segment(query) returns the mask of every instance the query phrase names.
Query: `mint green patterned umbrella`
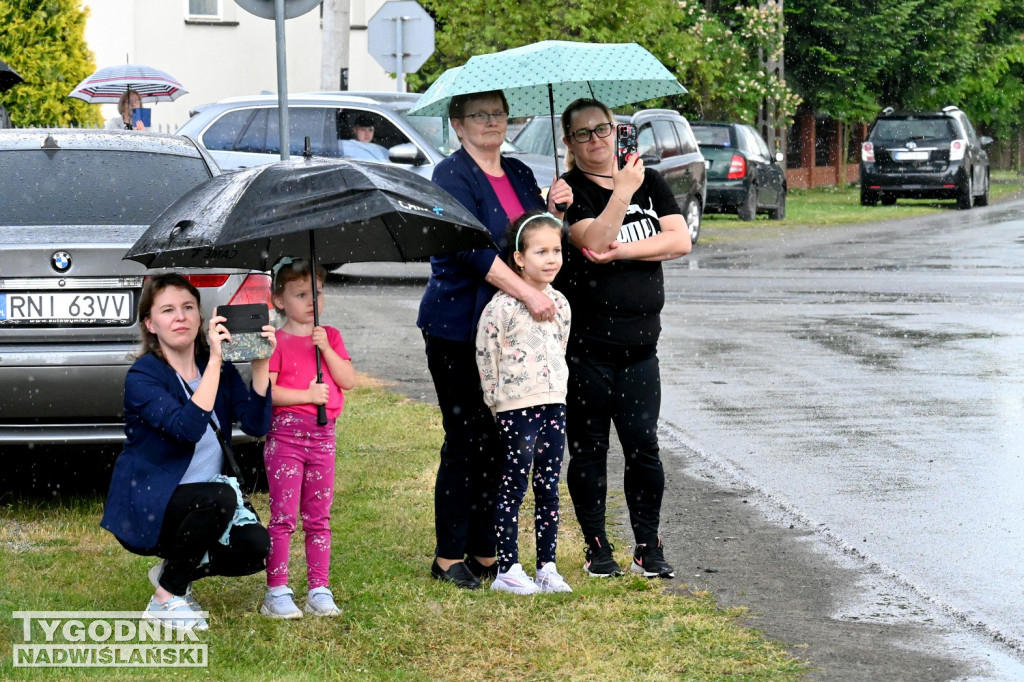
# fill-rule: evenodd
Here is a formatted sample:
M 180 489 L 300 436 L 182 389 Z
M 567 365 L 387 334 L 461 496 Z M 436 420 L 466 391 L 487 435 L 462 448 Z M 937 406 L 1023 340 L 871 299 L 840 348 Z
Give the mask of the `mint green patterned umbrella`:
M 611 107 L 635 103 L 658 97 L 681 94 L 688 92 L 665 67 L 647 50 L 635 43 L 617 44 L 602 44 L 561 41 L 544 41 L 504 51 L 472 57 L 464 66 L 448 70 L 423 94 L 408 114 L 415 115 L 446 116 L 450 99 L 456 95 L 502 89 L 509 104 L 511 116 L 528 116 L 561 111 L 578 97 L 596 98 Z
M 509 104 L 510 116 L 530 116 L 563 111 L 572 101 L 582 97 L 594 98 L 611 107 L 640 102 L 653 98 L 686 93 L 685 89 L 665 66 L 647 50 L 635 43 L 605 44 L 558 41 L 543 41 L 495 53 L 471 57 L 465 65 L 447 70 L 419 99 L 408 114 L 447 117 L 449 101 L 457 95 L 502 89 Z M 552 136 L 557 135 L 552 124 Z

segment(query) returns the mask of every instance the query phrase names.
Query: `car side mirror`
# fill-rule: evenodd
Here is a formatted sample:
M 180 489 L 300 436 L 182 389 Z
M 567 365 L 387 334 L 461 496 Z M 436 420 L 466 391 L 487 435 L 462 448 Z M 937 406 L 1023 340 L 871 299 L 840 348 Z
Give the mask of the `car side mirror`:
M 776 152 L 775 157 L 776 162 L 781 163 L 783 162 L 784 158 L 784 154 L 781 152 Z
M 420 149 L 413 143 L 404 143 L 393 146 L 389 150 L 389 160 L 393 163 L 411 165 L 420 165 L 426 162 L 426 157 Z
M 649 153 L 641 155 L 641 159 L 645 166 L 655 165 L 660 164 L 662 160 L 660 156 L 656 154 L 651 154 Z
M 987 146 L 993 143 L 994 139 L 988 136 L 981 136 L 980 138 L 980 142 L 982 146 Z

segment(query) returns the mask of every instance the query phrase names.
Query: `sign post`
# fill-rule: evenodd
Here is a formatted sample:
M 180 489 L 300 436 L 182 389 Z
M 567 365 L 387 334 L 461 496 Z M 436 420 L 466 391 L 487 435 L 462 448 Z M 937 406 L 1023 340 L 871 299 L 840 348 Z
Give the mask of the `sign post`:
M 290 143 L 289 134 L 286 56 L 286 43 L 284 21 L 302 15 L 321 4 L 322 0 L 235 0 L 239 6 L 258 17 L 275 20 L 276 56 L 279 112 L 280 154 L 281 160 L 288 160 L 290 155 Z
M 416 72 L 435 51 L 434 20 L 416 0 L 389 0 L 377 11 L 367 24 L 369 50 L 371 55 L 385 70 L 397 74 L 397 92 L 403 92 L 405 74 Z

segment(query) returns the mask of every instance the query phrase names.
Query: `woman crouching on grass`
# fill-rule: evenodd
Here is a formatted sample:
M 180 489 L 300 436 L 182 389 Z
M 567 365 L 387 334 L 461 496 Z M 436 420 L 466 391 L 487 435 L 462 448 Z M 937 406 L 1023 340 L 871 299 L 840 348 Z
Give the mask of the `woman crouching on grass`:
M 215 311 L 204 335 L 199 292 L 186 278 L 174 272 L 149 278 L 141 293 L 138 316 L 142 339 L 141 353 L 126 375 L 124 400 L 126 443 L 116 462 L 101 524 L 130 552 L 163 558 L 148 574 L 156 590 L 144 614 L 178 629 L 203 630 L 208 626 L 191 591 L 193 581 L 212 575 L 239 576 L 263 572 L 270 545 L 268 532 L 245 506 L 219 440 L 219 432 L 230 438 L 232 423 L 239 422 L 244 432 L 254 436 L 266 435 L 272 418 L 268 359 L 251 361 L 253 383 L 248 388 L 232 364 L 222 359 L 221 344 L 230 341 L 230 334 Z M 274 327 L 266 325 L 262 334 L 276 347 Z

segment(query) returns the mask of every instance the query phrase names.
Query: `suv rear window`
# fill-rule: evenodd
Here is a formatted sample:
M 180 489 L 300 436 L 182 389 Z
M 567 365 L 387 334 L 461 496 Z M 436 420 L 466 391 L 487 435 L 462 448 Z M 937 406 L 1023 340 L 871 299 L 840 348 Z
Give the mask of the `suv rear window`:
M 162 211 L 188 190 L 212 176 L 203 159 L 158 153 L 131 151 L 65 149 L 49 154 L 40 150 L 9 150 L 0 152 L 0 177 L 22 179 L 21 183 L 10 183 L 0 187 L 0 205 L 4 206 L 4 223 L 10 225 L 133 225 L 153 223 Z
M 949 118 L 943 117 L 917 118 L 878 119 L 871 134 L 871 139 L 894 140 L 898 141 L 909 140 L 938 139 L 952 139 L 957 137 L 955 126 Z

